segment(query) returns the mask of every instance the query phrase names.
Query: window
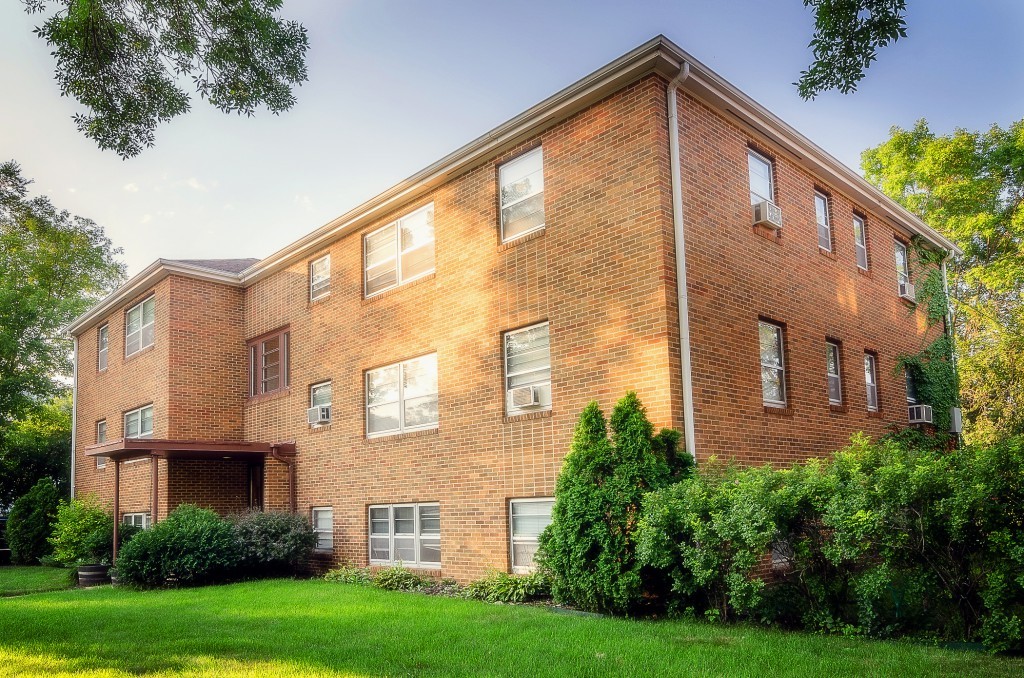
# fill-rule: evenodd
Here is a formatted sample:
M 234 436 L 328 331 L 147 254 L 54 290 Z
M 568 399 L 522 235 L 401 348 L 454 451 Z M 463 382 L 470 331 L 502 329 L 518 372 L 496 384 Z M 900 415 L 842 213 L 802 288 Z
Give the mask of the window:
M 752 150 L 748 149 L 748 167 L 750 190 L 750 199 L 752 206 L 765 200 L 772 201 L 774 196 L 773 173 L 772 164 L 768 159 Z
M 434 271 L 434 207 L 432 203 L 364 237 L 365 281 L 365 296 L 369 297 L 428 274 Z
M 310 419 L 310 423 L 317 422 L 315 425 L 322 425 L 330 423 L 331 418 L 332 390 L 332 382 L 329 381 L 311 385 L 310 390 L 310 409 L 327 407 L 327 416 L 325 421 L 318 416 L 314 419 Z M 320 414 L 323 413 L 321 408 Z
M 125 332 L 125 355 L 130 356 L 149 346 L 153 345 L 154 341 L 155 311 L 155 298 L 151 297 L 128 310 L 126 315 Z
M 861 217 L 854 215 L 853 220 L 857 266 L 861 269 L 868 270 L 868 259 L 866 239 L 866 225 L 865 220 Z
M 895 241 L 895 258 L 899 295 L 904 296 L 909 294 L 908 288 L 910 281 L 909 265 L 907 255 L 907 248 L 905 244 L 899 241 Z
M 250 361 L 250 396 L 264 395 L 288 388 L 289 384 L 289 331 L 281 330 L 249 343 Z
M 818 237 L 818 247 L 831 253 L 832 249 L 832 241 L 828 198 L 823 194 L 816 192 L 814 196 L 816 218 Z
M 507 242 L 531 232 L 541 229 L 545 226 L 544 203 L 543 153 L 540 147 L 500 166 L 499 171 L 500 197 L 500 217 L 503 242 Z
M 310 300 L 315 300 L 329 295 L 331 282 L 330 255 L 326 255 L 310 263 Z
M 840 347 L 838 343 L 829 341 L 826 344 L 827 375 L 829 402 L 832 405 L 842 405 L 841 373 L 840 362 Z
M 106 431 L 107 425 L 105 420 L 99 420 L 96 425 L 96 444 L 100 444 L 106 442 Z M 105 468 L 107 459 L 106 457 L 95 457 L 95 464 L 97 469 L 101 469 Z
M 106 370 L 108 366 L 109 330 L 109 326 L 105 324 L 98 329 L 97 336 L 97 369 L 100 371 Z
M 396 564 L 439 567 L 441 562 L 440 527 L 440 510 L 438 504 L 405 504 L 401 505 L 382 505 L 369 507 L 369 539 L 370 563 L 375 564 Z
M 152 437 L 153 433 L 153 406 L 149 405 L 129 412 L 125 413 L 124 418 L 124 438 L 145 438 Z
M 400 363 L 368 371 L 366 375 L 367 403 L 367 435 L 372 436 L 435 428 L 438 423 L 438 403 L 437 358 L 435 353 Z
M 333 549 L 333 507 L 315 507 L 311 509 L 313 529 L 317 536 L 316 547 L 317 550 L 327 551 Z
M 908 405 L 914 405 L 920 403 L 917 381 L 913 373 L 909 370 L 905 368 L 906 398 Z
M 140 513 L 129 513 L 123 514 L 122 520 L 122 524 L 137 527 L 141 529 L 148 529 L 150 526 L 150 513 L 138 512 Z
M 543 323 L 516 331 L 505 333 L 504 340 L 506 402 L 506 413 L 510 415 L 539 410 L 549 410 L 551 406 L 551 373 L 549 323 Z M 519 389 L 532 389 L 525 393 Z M 516 399 L 531 396 L 522 401 Z
M 782 327 L 772 323 L 761 321 L 759 325 L 761 376 L 763 400 L 766 405 L 785 407 L 786 402 L 784 360 L 783 355 L 783 331 Z
M 870 353 L 865 353 L 864 360 L 865 377 L 867 404 L 867 410 L 870 412 L 877 412 L 879 408 L 878 403 L 877 370 L 877 359 L 875 355 Z
M 537 550 L 539 534 L 551 523 L 551 515 L 554 499 L 546 498 L 542 499 L 529 499 L 511 500 L 510 505 L 511 563 L 513 573 L 525 573 L 533 570 L 534 556 Z

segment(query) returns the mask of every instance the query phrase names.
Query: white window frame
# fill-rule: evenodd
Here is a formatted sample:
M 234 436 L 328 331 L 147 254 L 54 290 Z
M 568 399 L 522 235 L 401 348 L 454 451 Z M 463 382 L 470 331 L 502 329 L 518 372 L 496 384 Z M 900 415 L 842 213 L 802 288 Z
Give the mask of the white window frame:
M 829 199 L 827 195 L 820 191 L 814 191 L 815 213 L 815 217 L 817 225 L 818 235 L 818 244 L 819 248 L 828 252 L 832 252 L 832 238 L 831 219 Z M 824 208 L 822 216 L 818 214 L 818 206 L 820 200 Z M 822 245 L 823 236 L 827 241 L 827 245 Z M 818 219 L 823 216 L 824 222 Z
M 309 296 L 310 301 L 321 299 L 330 295 L 331 287 L 331 259 L 329 253 L 310 262 L 309 267 L 309 283 L 310 287 Z M 318 274 L 316 270 L 319 264 L 325 264 L 326 268 L 326 275 L 322 271 Z
M 316 507 L 311 507 L 311 522 L 314 532 L 317 536 L 315 551 L 324 552 L 332 551 L 334 547 L 333 533 L 334 533 L 333 506 L 318 506 Z M 317 528 L 317 518 L 318 514 L 327 514 L 329 521 L 329 528 Z
M 151 427 L 153 422 L 153 405 L 149 404 L 124 413 L 123 426 L 124 424 L 124 438 L 129 438 L 128 431 L 128 424 L 129 418 L 133 415 L 137 415 L 139 419 L 139 435 L 131 436 L 133 439 L 148 438 L 152 438 L 153 434 L 152 427 L 148 433 L 143 433 L 141 428 L 143 419 L 142 414 L 145 410 L 150 410 L 150 421 Z
M 436 250 L 434 257 L 434 261 L 429 269 L 410 277 L 404 276 L 402 263 L 404 255 L 427 246 L 429 244 L 433 247 L 436 243 L 436 234 L 428 241 L 407 250 L 402 249 L 402 231 L 401 227 L 403 222 L 424 212 L 434 213 L 434 203 L 432 202 L 407 214 L 384 226 L 364 235 L 362 239 L 363 253 L 363 268 L 364 298 L 370 298 L 401 286 L 408 283 L 435 273 L 436 267 Z M 367 243 L 372 237 L 389 229 L 394 230 L 395 246 L 394 256 L 384 261 L 394 261 L 396 279 L 394 284 L 388 286 L 372 292 L 368 290 L 369 276 L 368 254 Z M 430 222 L 433 226 L 433 215 Z
M 138 527 L 142 529 L 148 529 L 151 525 L 150 512 L 133 512 L 122 514 L 121 523 L 123 525 L 130 525 Z
M 436 507 L 440 518 L 440 506 L 438 502 L 417 503 L 379 504 L 369 506 L 367 511 L 368 529 L 368 557 L 371 565 L 399 565 L 407 567 L 437 569 L 441 568 L 441 561 L 433 562 L 419 560 L 421 553 L 421 543 L 424 539 L 421 523 L 421 508 L 426 507 L 432 508 Z M 383 538 L 382 534 L 373 534 L 372 529 L 372 517 L 374 509 L 388 509 L 388 547 L 389 559 L 373 559 L 372 541 L 374 537 Z M 396 508 L 412 508 L 414 516 L 414 533 L 396 533 L 394 526 L 395 522 L 394 513 Z M 412 538 L 416 560 L 408 561 L 394 559 L 395 547 L 394 543 L 396 536 L 400 538 Z M 442 541 L 440 528 L 437 535 L 429 535 L 425 538 L 430 541 L 437 541 L 439 551 Z
M 517 544 L 537 544 L 539 539 L 535 537 L 525 536 L 516 536 L 514 526 L 514 506 L 524 504 L 549 503 L 553 511 L 555 497 L 537 497 L 535 498 L 523 498 L 510 500 L 509 507 L 510 564 L 512 572 L 518 574 L 525 574 L 535 571 L 535 565 L 532 561 L 530 564 L 518 564 L 515 560 L 515 548 Z
M 109 324 L 105 323 L 97 329 L 97 371 L 104 371 L 108 368 L 109 362 Z
M 755 205 L 765 200 L 774 202 L 775 187 L 774 184 L 774 167 L 772 161 L 763 155 L 748 147 L 747 151 L 748 157 L 748 184 L 751 201 L 751 205 Z M 754 190 L 750 167 L 750 160 L 752 159 L 763 163 L 768 167 L 769 196 L 762 196 Z
M 331 407 L 333 398 L 333 384 L 332 380 L 327 380 L 310 385 L 309 390 L 309 408 L 325 406 Z M 315 399 L 316 390 L 325 387 L 325 386 L 329 388 L 331 393 L 331 399 L 324 403 L 317 403 Z M 333 419 L 333 407 L 331 410 L 331 419 Z M 325 423 L 331 423 L 329 421 Z
M 426 354 L 395 363 L 367 370 L 364 377 L 365 419 L 366 434 L 368 438 L 373 438 L 393 435 L 416 431 L 437 429 L 439 417 L 434 422 L 416 426 L 407 426 L 405 422 L 405 371 L 408 364 L 427 358 L 434 358 L 436 372 L 436 352 Z M 370 379 L 372 374 L 397 367 L 399 369 L 398 380 L 398 401 L 379 402 L 371 405 L 370 400 Z M 398 402 L 399 420 L 399 428 L 370 432 L 370 409 L 377 406 L 390 404 Z M 436 400 L 439 396 L 440 385 L 438 379 L 437 390 L 433 394 Z M 424 398 L 431 394 L 424 394 L 415 398 Z
M 909 254 L 907 246 L 899 240 L 894 240 L 894 255 L 897 277 L 897 290 L 901 297 L 905 286 L 910 283 Z M 901 251 L 903 255 L 903 266 L 901 269 L 899 255 Z
M 100 444 L 106 442 L 106 433 L 107 423 L 105 419 L 103 419 L 96 422 L 96 444 Z M 103 469 L 106 467 L 107 457 L 97 456 L 95 459 L 95 465 L 97 469 Z
M 865 379 L 867 411 L 872 412 L 879 412 L 877 355 L 866 351 L 864 355 Z
M 866 219 L 854 213 L 853 218 L 855 247 L 856 253 L 857 264 L 860 269 L 865 271 L 869 270 L 869 263 L 867 247 L 866 223 Z M 860 239 L 857 238 L 858 227 L 859 225 Z
M 543 147 L 538 147 L 500 165 L 498 169 L 498 188 L 499 204 L 498 208 L 502 242 L 511 242 L 530 234 L 544 229 L 546 225 L 546 213 L 541 223 L 525 231 L 513 235 L 505 236 L 505 226 L 504 211 L 510 207 L 540 195 L 542 202 L 541 211 L 544 212 L 543 195 L 545 190 L 544 183 L 544 168 Z M 538 154 L 541 158 L 541 180 L 539 189 L 534 188 L 531 192 L 507 203 L 503 203 L 502 190 L 504 183 L 503 175 L 518 165 L 528 161 Z
M 550 402 L 536 407 L 522 408 L 514 408 L 509 393 L 511 389 L 510 382 L 513 378 L 537 372 L 548 371 L 549 375 L 546 380 L 542 379 L 517 386 L 534 386 L 551 388 L 551 375 L 552 371 L 551 358 L 551 341 L 550 322 L 546 321 L 503 333 L 502 344 L 506 409 L 506 416 L 512 416 L 532 412 L 551 410 L 552 406 Z M 548 327 L 548 351 L 546 367 L 542 367 L 511 373 L 509 367 L 509 341 L 516 335 L 528 332 L 541 327 Z
M 763 403 L 770 407 L 787 407 L 788 390 L 786 385 L 785 346 L 784 329 L 782 325 L 770 321 L 760 320 L 758 327 L 758 347 Z M 765 364 L 760 355 L 760 331 L 762 327 L 770 327 L 776 330 L 778 353 L 778 364 Z M 763 370 L 767 368 L 778 372 L 782 400 L 771 400 L 765 396 Z
M 842 379 L 841 375 L 842 369 L 841 344 L 835 341 L 826 340 L 826 366 L 828 386 L 827 392 L 830 405 L 840 406 L 843 404 L 842 391 Z M 835 356 L 835 372 L 830 371 L 829 366 L 829 353 L 834 352 Z M 833 380 L 836 385 L 835 389 L 839 394 L 838 399 L 832 397 L 832 387 Z
M 125 356 L 128 357 L 137 353 L 155 344 L 155 331 L 150 331 L 150 343 L 143 344 L 146 328 L 154 328 L 155 324 L 155 296 L 151 296 L 132 307 L 125 313 Z M 140 317 L 140 324 L 137 330 L 129 332 L 131 314 L 138 310 Z M 153 320 L 148 323 L 145 322 L 146 310 L 146 305 L 150 305 L 153 310 Z M 139 338 L 139 344 L 138 348 L 134 350 L 130 350 L 130 346 L 132 339 L 136 334 Z

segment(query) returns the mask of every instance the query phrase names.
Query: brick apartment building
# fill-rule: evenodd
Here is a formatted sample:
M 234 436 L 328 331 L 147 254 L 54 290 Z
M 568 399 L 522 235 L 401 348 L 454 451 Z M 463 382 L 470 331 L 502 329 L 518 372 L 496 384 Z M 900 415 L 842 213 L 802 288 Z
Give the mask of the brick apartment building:
M 233 513 L 255 507 L 302 511 L 314 521 L 323 563 L 402 564 L 461 579 L 476 578 L 489 569 L 528 570 L 539 530 L 548 520 L 554 486 L 579 411 L 594 398 L 608 411 L 629 388 L 637 391 L 655 425 L 679 428 L 699 463 L 713 454 L 752 463 L 792 461 L 837 450 L 857 431 L 875 434 L 908 422 L 908 384 L 896 366 L 897 355 L 917 352 L 935 332 L 912 301 L 915 262 L 906 253 L 912 237 L 951 254 L 955 246 L 672 43 L 659 36 L 355 209 L 262 260 L 158 260 L 72 324 L 76 347 L 73 491 L 114 501 L 120 520 L 146 525 L 186 501 Z

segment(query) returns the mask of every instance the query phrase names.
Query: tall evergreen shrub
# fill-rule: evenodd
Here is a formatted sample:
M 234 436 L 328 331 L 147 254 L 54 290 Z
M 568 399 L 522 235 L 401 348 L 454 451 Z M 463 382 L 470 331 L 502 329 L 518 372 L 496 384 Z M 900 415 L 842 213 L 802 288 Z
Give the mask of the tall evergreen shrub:
M 596 402 L 591 402 L 582 412 L 576 427 L 571 447 L 558 478 L 551 524 L 541 536 L 539 562 L 552 578 L 552 594 L 556 601 L 589 610 L 626 614 L 636 610 L 644 594 L 644 584 L 635 554 L 635 531 L 644 494 L 667 484 L 669 475 L 665 461 L 654 453 L 653 428 L 641 403 L 634 392 L 629 392 L 616 406 L 611 417 L 612 437 L 609 441 L 606 418 Z
M 61 497 L 52 479 L 45 478 L 39 480 L 27 493 L 15 501 L 10 511 L 7 528 L 7 539 L 12 552 L 12 561 L 16 564 L 38 564 L 39 558 L 48 555 L 52 552 L 52 547 L 48 540 L 56 520 Z

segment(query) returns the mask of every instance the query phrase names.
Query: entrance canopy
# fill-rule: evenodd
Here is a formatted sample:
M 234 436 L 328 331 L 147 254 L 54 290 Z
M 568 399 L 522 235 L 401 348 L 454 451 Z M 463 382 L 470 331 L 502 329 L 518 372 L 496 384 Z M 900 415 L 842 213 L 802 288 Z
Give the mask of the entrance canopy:
M 291 456 L 295 454 L 295 443 L 176 440 L 145 438 L 125 438 L 92 445 L 83 448 L 87 457 L 106 457 L 116 462 L 147 457 L 171 459 L 259 461 L 269 455 Z

